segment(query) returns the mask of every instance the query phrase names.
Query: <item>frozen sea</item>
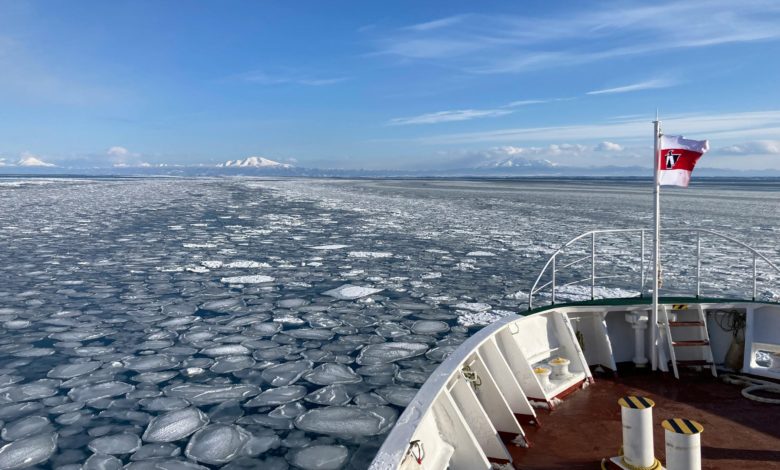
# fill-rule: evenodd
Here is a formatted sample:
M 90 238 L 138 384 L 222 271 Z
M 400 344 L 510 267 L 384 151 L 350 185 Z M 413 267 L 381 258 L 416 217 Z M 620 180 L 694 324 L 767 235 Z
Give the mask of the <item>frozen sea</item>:
M 0 470 L 30 467 L 73 469 L 299 468 L 310 469 L 365 468 L 407 403 L 437 364 L 479 327 L 497 317 L 526 310 L 528 289 L 552 252 L 571 237 L 596 228 L 652 227 L 651 184 L 645 180 L 358 180 L 111 178 L 5 178 L 0 179 Z M 755 247 L 774 261 L 780 260 L 780 180 L 698 180 L 688 189 L 663 189 L 663 226 L 676 228 L 705 227 Z M 639 238 L 635 235 L 601 235 L 597 239 L 597 295 L 633 296 L 650 290 L 640 285 Z M 752 259 L 733 243 L 722 248 L 713 237 L 702 237 L 702 296 L 752 297 Z M 678 231 L 662 238 L 665 253 L 663 294 L 690 294 L 695 287 L 695 235 Z M 559 275 L 559 282 L 571 282 L 590 274 L 589 237 L 560 256 L 559 266 L 588 257 Z M 778 301 L 778 277 L 759 262 L 758 298 Z M 559 300 L 589 298 L 590 284 L 574 284 L 558 291 Z M 549 302 L 548 292 L 539 293 L 535 303 Z

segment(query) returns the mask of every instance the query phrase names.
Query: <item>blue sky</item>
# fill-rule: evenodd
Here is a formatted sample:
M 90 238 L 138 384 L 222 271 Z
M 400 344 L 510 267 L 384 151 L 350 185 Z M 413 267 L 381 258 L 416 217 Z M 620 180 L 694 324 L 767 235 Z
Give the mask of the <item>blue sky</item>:
M 566 165 L 650 165 L 650 122 L 658 106 L 666 132 L 711 140 L 712 150 L 699 165 L 780 169 L 780 11 L 777 1 L 598 2 L 332 1 L 87 1 L 55 2 L 0 0 L 0 159 L 7 165 L 31 156 L 63 167 L 156 164 L 208 164 L 255 155 L 303 166 L 353 168 L 415 168 L 471 165 L 508 158 L 543 159 Z

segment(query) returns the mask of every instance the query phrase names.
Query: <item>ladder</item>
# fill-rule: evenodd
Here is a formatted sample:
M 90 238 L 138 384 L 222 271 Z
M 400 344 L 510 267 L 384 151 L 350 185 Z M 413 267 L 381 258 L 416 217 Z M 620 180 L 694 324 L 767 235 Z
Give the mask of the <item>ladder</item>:
M 669 347 L 670 357 L 675 378 L 679 379 L 678 366 L 710 368 L 712 375 L 717 378 L 717 371 L 715 366 L 708 332 L 705 312 L 701 305 L 697 304 L 695 310 L 695 317 L 682 319 L 683 314 L 690 311 L 687 305 L 672 305 L 672 310 L 676 312 L 677 316 L 674 322 L 669 320 L 668 305 L 659 305 L 660 327 L 664 330 L 666 341 Z M 672 334 L 677 331 L 684 332 L 683 338 L 677 338 Z M 682 356 L 687 359 L 679 360 L 677 356 Z

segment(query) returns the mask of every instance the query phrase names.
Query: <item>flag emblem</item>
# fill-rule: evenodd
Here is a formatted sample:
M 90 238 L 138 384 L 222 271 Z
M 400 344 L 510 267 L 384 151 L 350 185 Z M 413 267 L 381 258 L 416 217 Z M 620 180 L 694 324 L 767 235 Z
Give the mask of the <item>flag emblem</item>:
M 660 148 L 658 157 L 659 161 L 659 169 L 658 180 L 660 185 L 667 185 L 687 187 L 689 183 L 692 172 L 698 160 L 709 148 L 708 141 L 698 141 L 685 138 L 681 136 L 671 136 L 663 135 L 661 137 Z

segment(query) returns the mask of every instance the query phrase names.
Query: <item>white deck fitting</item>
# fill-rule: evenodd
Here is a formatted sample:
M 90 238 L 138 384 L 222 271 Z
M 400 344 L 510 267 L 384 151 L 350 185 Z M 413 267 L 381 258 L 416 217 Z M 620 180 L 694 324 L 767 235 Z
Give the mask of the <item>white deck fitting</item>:
M 743 372 L 774 379 L 780 380 L 780 369 L 772 369 L 759 365 L 756 360 L 756 352 L 761 351 L 767 351 L 771 353 L 780 353 L 780 316 L 777 312 L 778 307 L 773 305 L 765 306 L 758 304 L 747 308 L 746 315 L 745 344 L 745 350 Z
M 471 384 L 467 380 L 460 378 L 455 380 L 450 389 L 449 393 L 458 410 L 463 416 L 466 422 L 480 445 L 486 456 L 490 458 L 507 459 L 511 459 L 496 429 L 478 399 Z

